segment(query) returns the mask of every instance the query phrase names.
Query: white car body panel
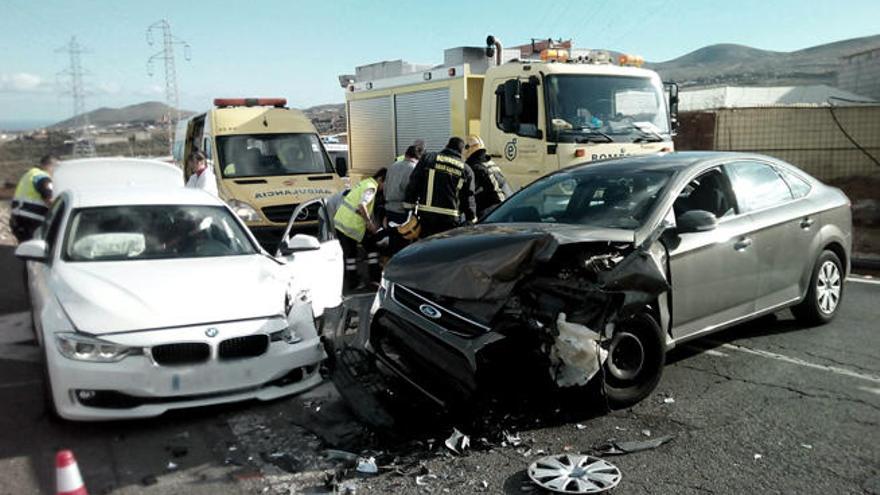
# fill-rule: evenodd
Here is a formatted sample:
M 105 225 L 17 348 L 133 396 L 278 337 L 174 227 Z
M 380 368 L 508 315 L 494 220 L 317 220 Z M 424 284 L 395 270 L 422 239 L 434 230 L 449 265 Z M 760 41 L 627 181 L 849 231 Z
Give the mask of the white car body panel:
M 51 280 L 52 290 L 77 329 L 93 335 L 222 321 L 231 321 L 279 314 L 284 306 L 286 283 L 278 263 L 260 255 L 157 260 L 61 263 L 54 267 Z
M 124 158 L 95 158 L 61 161 L 53 173 L 53 184 L 56 194 L 60 193 L 66 190 L 80 190 L 95 187 L 96 184 L 127 187 L 135 186 L 144 187 L 161 187 L 174 188 L 184 186 L 183 171 L 174 165 L 156 160 L 151 160 Z

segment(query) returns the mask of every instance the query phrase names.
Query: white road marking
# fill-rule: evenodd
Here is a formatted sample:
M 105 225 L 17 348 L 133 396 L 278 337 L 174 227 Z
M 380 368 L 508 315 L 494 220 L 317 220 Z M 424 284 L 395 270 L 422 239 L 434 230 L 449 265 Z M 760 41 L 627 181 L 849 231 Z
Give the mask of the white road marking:
M 843 368 L 814 363 L 801 359 L 763 350 L 755 349 L 734 344 L 724 343 L 719 346 L 728 349 L 776 360 L 809 368 L 831 372 L 840 375 L 867 381 L 880 385 L 880 377 L 866 374 Z
M 703 353 L 708 355 L 720 357 L 725 357 L 728 355 L 727 354 L 717 350 L 713 349 L 705 349 L 707 350 L 703 350 Z
M 880 388 L 864 387 L 858 387 L 858 389 L 867 392 L 877 395 L 880 395 Z
M 872 279 L 860 277 L 855 277 L 851 276 L 846 279 L 847 282 L 853 282 L 865 284 L 876 285 L 880 285 L 880 280 L 876 279 Z

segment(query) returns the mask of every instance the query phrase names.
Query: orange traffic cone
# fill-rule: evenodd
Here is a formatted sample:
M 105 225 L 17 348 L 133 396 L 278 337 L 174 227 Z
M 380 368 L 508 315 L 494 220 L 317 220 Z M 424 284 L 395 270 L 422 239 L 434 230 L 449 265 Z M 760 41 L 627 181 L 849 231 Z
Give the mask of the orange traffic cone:
M 56 455 L 56 487 L 57 495 L 88 495 L 73 453 L 71 450 L 61 450 Z

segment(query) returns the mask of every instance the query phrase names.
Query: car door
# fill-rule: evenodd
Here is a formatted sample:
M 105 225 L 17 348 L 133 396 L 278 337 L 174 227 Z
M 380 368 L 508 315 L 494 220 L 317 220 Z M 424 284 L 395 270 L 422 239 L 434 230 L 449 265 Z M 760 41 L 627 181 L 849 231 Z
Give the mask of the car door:
M 62 197 L 54 202 L 43 224 L 35 234 L 35 238 L 44 240 L 47 245 L 46 253 L 47 257 L 46 262 L 27 261 L 26 266 L 28 274 L 28 289 L 34 321 L 37 328 L 34 329 L 38 340 L 42 342 L 42 311 L 48 298 L 52 297 L 51 280 L 52 260 L 61 243 L 61 227 L 66 211 L 66 199 Z
M 750 217 L 740 213 L 726 176 L 720 168 L 714 168 L 696 175 L 680 193 L 670 217 L 678 216 L 692 209 L 711 211 L 718 219 L 717 228 L 706 232 L 677 233 L 673 230 L 664 235 L 663 241 L 669 254 L 670 279 L 672 288 L 671 312 L 673 337 L 677 339 L 695 336 L 752 313 L 758 272 L 757 258 L 750 235 L 754 225 Z M 708 187 L 711 180 L 718 187 Z
M 810 236 L 816 233 L 809 213 L 811 209 L 807 201 L 795 201 L 790 188 L 775 166 L 770 163 L 756 160 L 731 162 L 725 166 L 729 170 L 733 188 L 744 212 L 752 218 L 754 229 L 751 235 L 758 258 L 758 268 L 760 275 L 757 286 L 756 311 L 764 311 L 793 301 L 801 297 L 800 280 L 803 272 L 804 260 L 808 257 L 811 244 Z
M 315 316 L 322 316 L 324 309 L 339 306 L 342 301 L 343 271 L 343 257 L 341 245 L 335 236 L 335 232 L 323 198 L 301 203 L 293 212 L 283 236 L 281 244 L 275 255 L 286 260 L 289 271 L 297 290 L 308 289 L 311 294 Z M 291 251 L 285 248 L 285 242 L 297 235 L 305 235 L 296 231 L 293 227 L 295 220 L 305 218 L 305 215 L 316 218 L 318 222 L 317 238 L 320 246 L 316 249 Z

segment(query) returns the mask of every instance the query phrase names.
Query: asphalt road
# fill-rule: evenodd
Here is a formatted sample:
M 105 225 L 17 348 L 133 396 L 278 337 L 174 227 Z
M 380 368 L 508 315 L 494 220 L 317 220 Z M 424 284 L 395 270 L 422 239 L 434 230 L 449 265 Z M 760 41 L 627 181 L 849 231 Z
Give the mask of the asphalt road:
M 376 455 L 382 472 L 379 476 L 359 477 L 350 472 L 336 489 L 352 486 L 360 493 L 538 493 L 526 482 L 525 468 L 543 453 L 582 452 L 609 440 L 648 440 L 674 434 L 674 440 L 655 449 L 608 459 L 622 470 L 623 480 L 614 493 L 880 493 L 880 335 L 878 331 L 880 281 L 848 282 L 843 310 L 830 326 L 800 329 L 786 311 L 703 339 L 673 351 L 657 392 L 633 409 L 609 413 L 550 409 L 539 415 L 499 420 L 522 444 L 501 446 L 499 430 L 483 441 L 474 437 L 464 456 L 453 455 L 441 444 L 451 430 L 444 428 L 408 442 L 390 444 L 358 424 L 329 383 L 300 396 L 270 403 L 249 403 L 173 413 L 150 421 L 81 424 L 52 421 L 45 413 L 38 350 L 33 346 L 29 318 L 16 285 L 18 274 L 6 252 L 0 249 L 0 269 L 4 275 L 0 317 L 0 494 L 54 493 L 54 451 L 72 447 L 91 494 L 230 493 L 326 493 L 324 478 L 341 469 L 342 461 L 328 458 L 325 449 L 334 448 Z

